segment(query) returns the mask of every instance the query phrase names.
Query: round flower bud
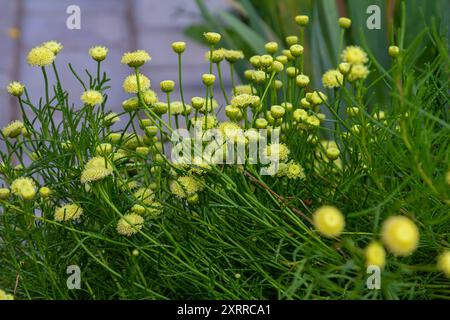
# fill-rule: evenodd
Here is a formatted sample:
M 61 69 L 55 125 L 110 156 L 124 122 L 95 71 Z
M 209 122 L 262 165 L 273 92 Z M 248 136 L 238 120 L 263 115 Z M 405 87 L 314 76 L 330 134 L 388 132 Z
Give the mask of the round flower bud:
M 341 234 L 344 229 L 345 225 L 345 220 L 343 214 L 336 208 L 332 206 L 322 206 L 314 212 L 313 217 L 313 222 L 316 229 L 323 235 L 330 238 L 337 237 Z
M 358 115 L 360 110 L 359 109 L 358 107 L 348 107 L 346 110 L 347 112 L 350 117 L 354 117 Z
M 151 60 L 151 58 L 148 53 L 144 50 L 137 50 L 133 52 L 128 52 L 123 55 L 121 61 L 122 64 L 126 64 L 130 67 L 134 68 L 139 67 L 145 64 L 146 62 Z
M 299 74 L 299 70 L 295 67 L 291 66 L 291 67 L 286 68 L 286 70 L 288 77 L 292 78 L 297 77 L 295 76 Z
M 139 127 L 142 129 L 148 126 L 152 125 L 153 121 L 150 119 L 143 119 L 139 120 Z
M 278 50 L 278 43 L 274 42 L 269 42 L 265 44 L 265 48 L 267 52 L 267 53 L 271 54 L 275 54 Z
M 288 61 L 294 61 L 295 59 L 292 55 L 290 51 L 291 50 L 286 49 L 285 48 L 282 52 L 283 55 L 287 57 Z
M 390 57 L 394 58 L 398 57 L 398 56 L 400 52 L 400 50 L 398 46 L 389 46 L 388 52 Z
M 241 119 L 243 115 L 240 109 L 237 107 L 231 105 L 227 105 L 229 106 L 226 106 L 225 111 L 226 116 L 231 120 L 233 120 L 237 121 Z
M 125 111 L 129 112 L 134 111 L 139 109 L 139 99 L 136 97 L 132 97 L 122 102 L 122 106 Z
M 172 48 L 175 53 L 180 54 L 184 52 L 186 48 L 186 43 L 181 41 L 177 41 L 172 43 Z
M 110 112 L 106 114 L 104 118 L 104 122 L 105 126 L 109 127 L 121 120 L 120 119 L 119 115 L 113 112 Z
M 327 148 L 325 154 L 326 152 L 326 157 L 331 160 L 335 160 L 339 158 L 340 152 L 338 148 L 334 147 L 329 147 L 331 148 Z
M 339 18 L 338 22 L 340 27 L 344 29 L 346 29 L 350 28 L 351 24 L 351 20 L 350 19 L 345 17 L 340 17 L 342 18 Z
M 401 256 L 407 256 L 416 250 L 419 240 L 419 231 L 417 227 L 412 220 L 404 216 L 392 216 L 385 221 L 382 226 L 382 237 L 383 241 L 386 246 L 394 255 Z
M 225 50 L 225 60 L 232 64 L 237 62 L 239 60 L 244 59 L 244 57 L 245 57 L 243 52 L 239 50 Z
M 123 86 L 124 91 L 128 93 L 138 93 L 139 88 L 141 92 L 144 92 L 149 89 L 151 84 L 150 79 L 144 75 L 143 74 L 139 74 L 139 86 L 138 83 L 136 74 L 131 74 L 124 79 Z
M 261 56 L 257 55 L 253 55 L 255 56 L 250 57 L 249 61 L 251 65 L 255 68 L 259 68 L 261 64 Z
M 164 114 L 168 111 L 168 107 L 167 103 L 163 102 L 158 102 L 154 105 L 153 109 L 156 114 L 160 115 Z
M 201 97 L 194 97 L 191 99 L 192 107 L 197 110 L 198 110 L 203 108 L 205 104 L 205 99 Z
M 281 105 L 286 111 L 292 111 L 293 109 L 293 104 L 289 102 L 282 102 Z
M 39 189 L 39 193 L 41 197 L 45 199 L 51 196 L 52 192 L 52 190 L 50 188 L 46 187 L 42 187 Z
M 296 77 L 296 83 L 298 87 L 303 88 L 307 86 L 310 82 L 310 81 L 309 77 L 303 74 L 301 74 Z
M 277 61 L 273 61 L 271 68 L 271 71 L 278 73 L 282 72 L 284 68 L 283 64 L 281 62 Z
M 252 80 L 257 84 L 264 84 L 266 79 L 266 73 L 263 71 L 262 70 L 258 70 L 253 73 L 253 78 Z
M 264 68 L 268 68 L 272 65 L 273 61 L 273 57 L 269 55 L 262 55 L 260 58 L 260 65 Z
M 9 198 L 11 193 L 11 191 L 7 188 L 0 188 L 0 200 L 5 200 Z
M 219 33 L 211 32 L 207 32 L 203 34 L 208 44 L 213 45 L 217 44 L 221 39 L 221 35 Z
M 219 63 L 225 59 L 225 49 L 221 48 L 221 49 L 214 50 L 211 52 L 212 51 L 207 51 L 205 54 L 205 59 L 214 63 Z
M 193 205 L 195 205 L 199 203 L 199 197 L 197 193 L 195 193 L 193 194 L 189 196 L 188 196 L 187 200 L 188 204 Z
M 255 127 L 258 129 L 266 129 L 268 125 L 268 121 L 266 119 L 262 118 L 257 118 L 259 119 L 256 119 L 255 123 Z
M 107 140 L 112 143 L 117 143 L 122 139 L 122 135 L 119 133 L 109 133 L 107 137 Z
M 304 108 L 310 108 L 311 106 L 311 105 L 306 98 L 302 98 L 300 101 L 301 106 Z
M 8 93 L 12 95 L 13 96 L 19 97 L 23 94 L 24 90 L 24 86 L 19 82 L 15 81 L 12 82 L 8 84 L 7 89 Z
M 304 49 L 303 46 L 302 46 L 298 44 L 293 44 L 295 45 L 290 46 L 290 51 L 292 55 L 292 56 L 297 57 L 303 54 Z
M 137 147 L 135 150 L 137 154 L 143 155 L 144 156 L 149 154 L 150 150 L 148 147 Z
M 148 126 L 144 128 L 145 134 L 150 137 L 153 137 L 157 135 L 158 129 L 156 126 Z
M 107 53 L 108 55 L 108 50 L 106 47 L 100 46 L 96 46 L 91 48 L 90 47 L 89 54 L 95 61 L 100 62 L 106 59 Z
M 209 87 L 213 85 L 215 81 L 215 75 L 211 74 L 203 74 L 202 77 L 202 81 L 205 86 Z
M 285 109 L 281 106 L 279 105 L 275 105 L 271 107 L 270 112 L 271 116 L 275 119 L 279 119 L 283 117 L 285 113 Z
M 10 123 L 5 127 L 2 129 L 2 133 L 4 136 L 12 139 L 13 138 L 17 138 L 22 132 L 23 127 L 24 129 L 24 124 L 20 121 L 17 120 Z
M 280 55 L 276 57 L 275 60 L 283 64 L 284 65 L 286 65 L 288 61 L 288 57 L 284 55 Z
M 132 212 L 137 214 L 141 215 L 145 214 L 146 210 L 147 209 L 143 206 L 138 204 L 135 204 L 131 209 Z
M 450 278 L 450 250 L 446 250 L 446 251 L 439 255 L 437 265 L 438 269 L 445 274 L 446 277 Z
M 351 64 L 346 62 L 344 62 L 339 64 L 338 68 L 341 73 L 341 74 L 346 75 L 350 72 Z
M 365 263 L 367 267 L 373 265 L 383 268 L 385 266 L 386 254 L 384 247 L 379 243 L 377 242 L 373 242 L 368 245 L 364 251 L 365 257 Z
M 299 15 L 295 17 L 295 20 L 296 24 L 302 27 L 306 26 L 307 25 L 309 21 L 309 17 L 306 15 Z
M 99 156 L 106 156 L 112 153 L 113 149 L 111 144 L 107 143 L 102 143 L 96 147 L 96 154 Z
M 274 83 L 276 91 L 277 90 L 278 90 L 282 88 L 283 84 L 284 83 L 280 80 L 276 79 Z
M 175 86 L 175 82 L 171 80 L 165 80 L 160 82 L 160 87 L 163 92 L 168 93 L 173 91 Z
M 132 255 L 134 256 L 138 256 L 140 254 L 139 250 L 135 249 L 132 251 Z
M 298 37 L 296 36 L 289 36 L 285 38 L 286 42 L 289 47 L 298 43 Z
M 249 69 L 247 71 L 246 69 L 244 73 L 244 77 L 245 77 L 247 81 L 252 81 L 254 72 L 255 72 L 255 70 Z

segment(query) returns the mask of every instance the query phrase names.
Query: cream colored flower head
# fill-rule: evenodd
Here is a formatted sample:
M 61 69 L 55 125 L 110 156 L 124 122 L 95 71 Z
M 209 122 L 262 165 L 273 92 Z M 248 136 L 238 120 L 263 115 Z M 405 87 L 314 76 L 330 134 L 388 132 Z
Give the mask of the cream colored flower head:
M 366 52 L 359 47 L 357 46 L 347 46 L 343 51 L 341 55 L 342 62 L 346 62 L 354 65 L 363 64 L 368 62 L 368 58 Z
M 153 190 L 149 187 L 142 187 L 140 188 L 134 192 L 133 196 L 138 202 L 142 204 L 149 205 L 153 203 L 155 199 L 155 194 Z
M 231 105 L 234 107 L 241 108 L 246 108 L 248 107 L 255 108 L 260 106 L 260 100 L 259 96 L 252 95 L 248 94 L 241 94 L 234 97 L 233 97 L 231 101 Z
M 89 91 L 85 91 L 81 96 L 81 99 L 83 103 L 92 107 L 102 104 L 103 100 L 103 96 L 102 96 L 101 92 L 93 90 L 87 90 Z
M 95 157 L 90 160 L 86 164 L 81 176 L 81 183 L 89 183 L 101 180 L 113 174 L 113 169 L 111 164 L 109 160 L 103 157 Z
M 16 120 L 10 123 L 2 129 L 2 134 L 6 137 L 11 138 L 15 138 L 19 136 L 24 128 L 24 124 L 20 121 Z
M 66 221 L 77 220 L 81 217 L 83 213 L 83 210 L 79 205 L 71 203 L 73 204 L 68 204 L 61 207 L 58 207 L 55 211 L 54 217 L 55 221 L 59 222 Z
M 420 237 L 418 228 L 412 220 L 404 216 L 392 216 L 385 221 L 382 226 L 382 237 L 383 241 L 388 249 L 395 255 L 400 256 L 407 256 L 416 250 L 419 242 L 419 237 Z
M 242 51 L 238 50 L 225 50 L 225 58 L 228 62 L 233 63 L 234 63 L 245 58 L 244 54 Z
M 35 182 L 30 178 L 26 177 L 15 179 L 11 185 L 11 190 L 13 194 L 20 197 L 25 200 L 32 200 L 36 195 L 37 190 Z
M 366 266 L 375 265 L 381 268 L 384 268 L 386 261 L 386 252 L 384 248 L 380 243 L 376 242 L 372 242 L 365 248 L 364 252 L 365 256 L 365 262 Z
M 198 192 L 203 190 L 204 186 L 200 180 L 190 176 L 182 176 L 177 178 L 177 180 L 172 181 L 169 186 L 172 193 L 176 196 L 180 198 L 186 198 Z
M 138 93 L 139 90 L 138 85 L 137 78 L 136 74 L 132 74 L 128 76 L 124 80 L 123 84 L 123 88 L 125 92 L 130 93 Z M 149 78 L 142 74 L 139 74 L 139 80 L 140 90 L 141 92 L 145 91 L 149 89 L 151 84 Z
M 323 74 L 322 79 L 322 83 L 325 88 L 337 88 L 343 85 L 343 77 L 342 73 L 338 70 L 334 70 L 330 70 Z
M 45 47 L 41 46 L 33 48 L 28 54 L 27 57 L 27 61 L 29 65 L 42 67 L 47 66 L 53 63 L 55 59 L 55 54 L 49 49 Z
M 316 229 L 323 235 L 330 238 L 336 237 L 340 236 L 344 229 L 345 225 L 345 219 L 343 215 L 340 210 L 333 206 L 322 206 L 314 212 L 313 217 L 313 223 Z
M 123 55 L 121 61 L 122 64 L 126 64 L 130 67 L 134 67 L 133 68 L 142 66 L 142 65 L 151 60 L 151 58 L 149 54 L 144 50 L 139 50 L 132 52 L 128 52 Z
M 50 41 L 42 43 L 42 46 L 52 51 L 55 56 L 63 49 L 63 45 L 60 43 L 56 41 Z
M 132 213 L 131 214 L 127 214 L 122 217 L 118 222 L 116 229 L 119 234 L 126 236 L 130 236 L 139 232 L 142 228 L 144 224 L 144 218 L 138 214 Z
M 100 62 L 106 59 L 108 52 L 108 48 L 107 48 L 103 46 L 95 46 L 91 48 L 90 47 L 89 54 L 95 61 Z
M 191 105 L 185 104 L 183 107 L 183 103 L 180 101 L 175 101 L 170 103 L 170 108 L 169 108 L 171 116 L 172 115 L 179 115 L 183 114 L 189 115 L 191 111 L 192 108 Z
M 353 65 L 350 70 L 350 72 L 348 75 L 348 80 L 351 82 L 358 80 L 362 80 L 366 78 L 368 76 L 369 72 L 368 68 L 364 65 L 360 64 L 356 65 Z
M 226 50 L 222 48 L 214 50 L 212 52 L 210 51 L 205 52 L 205 60 L 208 61 L 215 63 L 219 63 L 225 59 L 225 56 Z
M 0 289 L 0 301 L 3 300 L 14 300 L 14 296 L 12 294 L 8 294 L 4 291 Z
M 310 102 L 315 105 L 319 105 L 327 101 L 327 96 L 323 93 L 319 91 L 313 91 L 309 97 L 309 102 Z M 307 98 L 308 100 L 308 97 Z
M 7 87 L 7 92 L 13 96 L 19 97 L 23 94 L 25 86 L 21 84 L 21 83 L 17 81 L 12 81 L 14 82 L 9 83 Z
M 273 143 L 265 147 L 264 151 L 264 155 L 269 158 L 273 158 L 277 159 L 281 162 L 285 162 L 288 158 L 290 151 L 288 147 L 284 144 L 280 143 Z
M 450 250 L 446 249 L 448 250 L 446 250 L 438 256 L 437 266 L 440 271 L 444 273 L 446 277 L 450 278 Z

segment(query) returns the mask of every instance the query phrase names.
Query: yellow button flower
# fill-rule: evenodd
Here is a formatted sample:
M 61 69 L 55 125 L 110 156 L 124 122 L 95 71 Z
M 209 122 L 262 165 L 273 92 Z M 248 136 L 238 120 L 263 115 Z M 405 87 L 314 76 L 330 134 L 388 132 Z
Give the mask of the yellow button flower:
M 380 243 L 376 242 L 371 242 L 366 248 L 364 252 L 365 252 L 365 256 L 366 266 L 374 265 L 378 266 L 381 268 L 385 267 L 386 253 L 384 248 Z
M 322 206 L 314 212 L 313 217 L 313 223 L 316 229 L 323 235 L 330 238 L 337 237 L 341 234 L 344 229 L 345 225 L 345 219 L 343 215 L 340 210 L 335 207 L 331 206 Z
M 450 250 L 447 250 L 440 255 L 439 254 L 437 266 L 439 270 L 443 272 L 446 276 L 446 277 L 450 278 Z
M 383 241 L 388 249 L 394 254 L 398 256 L 407 256 L 417 249 L 419 238 L 419 231 L 417 227 L 412 220 L 404 216 L 392 216 L 386 220 L 383 224 L 382 229 L 382 237 Z

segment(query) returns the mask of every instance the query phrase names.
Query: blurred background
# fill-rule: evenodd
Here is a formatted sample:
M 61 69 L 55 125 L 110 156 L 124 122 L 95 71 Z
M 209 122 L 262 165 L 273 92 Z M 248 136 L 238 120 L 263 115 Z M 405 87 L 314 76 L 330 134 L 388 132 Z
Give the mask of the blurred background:
M 121 111 L 121 102 L 129 96 L 121 89 L 123 78 L 130 73 L 130 68 L 120 64 L 121 55 L 125 52 L 137 49 L 146 49 L 152 57 L 152 61 L 144 67 L 143 72 L 151 79 L 153 87 L 159 92 L 159 82 L 166 79 L 178 80 L 177 57 L 171 48 L 172 41 L 185 41 L 189 44 L 183 57 L 184 61 L 183 74 L 185 95 L 189 98 L 196 95 L 203 95 L 201 80 L 201 74 L 207 71 L 208 65 L 204 59 L 204 53 L 207 49 L 184 36 L 184 30 L 191 25 L 201 23 L 202 17 L 194 0 L 172 0 L 168 1 L 154 0 L 0 0 L 0 121 L 0 127 L 19 117 L 17 101 L 8 95 L 5 88 L 10 81 L 18 80 L 25 84 L 33 101 L 37 102 L 43 94 L 43 83 L 41 71 L 26 64 L 26 56 L 29 50 L 44 41 L 53 40 L 61 42 L 65 47 L 56 60 L 60 72 L 64 88 L 69 91 L 71 101 L 78 104 L 82 89 L 68 68 L 69 61 L 80 75 L 87 77 L 83 69 L 95 70 L 95 64 L 88 54 L 89 48 L 95 45 L 102 45 L 109 48 L 108 58 L 103 62 L 103 68 L 111 79 L 110 85 L 108 108 L 117 111 Z M 69 5 L 78 5 L 81 10 L 81 30 L 69 30 L 66 26 L 66 20 L 70 15 L 65 12 Z M 215 0 L 208 0 L 208 9 L 214 11 L 227 8 L 227 1 Z M 225 82 L 230 83 L 228 75 Z
M 377 59 L 377 67 L 388 69 L 391 62 L 387 54 L 388 44 L 398 44 L 397 29 L 400 25 L 401 0 L 165 0 L 0 0 L 0 89 L 0 126 L 18 117 L 17 103 L 3 89 L 12 80 L 19 80 L 27 86 L 32 99 L 37 99 L 43 94 L 43 84 L 40 71 L 26 65 L 26 54 L 33 47 L 44 41 L 55 40 L 63 43 L 64 49 L 57 59 L 64 87 L 71 95 L 71 101 L 78 104 L 81 88 L 68 69 L 67 62 L 71 63 L 80 74 L 84 74 L 84 67 L 94 71 L 95 65 L 88 55 L 89 48 L 94 45 L 103 45 L 109 47 L 110 52 L 103 68 L 112 80 L 108 108 L 119 112 L 121 103 L 127 96 L 121 88 L 122 79 L 129 73 L 129 68 L 120 64 L 120 57 L 124 52 L 139 49 L 148 50 L 153 59 L 142 71 L 151 78 L 154 87 L 159 91 L 159 81 L 168 79 L 177 80 L 177 59 L 170 46 L 173 41 L 185 41 L 189 44 L 184 55 L 183 80 L 186 98 L 203 94 L 200 78 L 209 69 L 203 55 L 207 49 L 202 43 L 203 31 L 217 31 L 223 35 L 221 46 L 242 49 L 247 57 L 264 53 L 264 44 L 268 41 L 276 41 L 283 47 L 285 36 L 299 33 L 293 18 L 300 13 L 310 15 L 305 44 L 306 72 L 312 79 L 314 87 L 321 88 L 320 79 L 323 72 L 335 66 L 338 55 L 339 37 L 338 16 L 347 16 L 353 20 L 352 28 L 346 34 L 345 44 L 359 44 Z M 421 45 L 423 61 L 429 61 L 428 57 L 438 54 L 426 41 L 432 41 L 425 37 L 413 42 L 427 27 L 448 38 L 450 0 L 409 0 L 405 3 L 406 13 L 404 47 Z M 70 30 L 66 27 L 67 9 L 71 5 L 78 5 L 81 10 L 81 30 Z M 377 5 L 380 11 L 381 29 L 367 29 L 366 22 L 371 13 L 367 9 L 372 5 Z M 385 104 L 388 98 L 381 80 L 377 85 L 371 86 L 371 99 L 376 104 Z M 241 75 L 248 66 L 241 63 L 236 67 Z M 225 83 L 230 86 L 229 74 L 224 69 Z M 372 71 L 371 77 L 374 81 L 380 75 Z

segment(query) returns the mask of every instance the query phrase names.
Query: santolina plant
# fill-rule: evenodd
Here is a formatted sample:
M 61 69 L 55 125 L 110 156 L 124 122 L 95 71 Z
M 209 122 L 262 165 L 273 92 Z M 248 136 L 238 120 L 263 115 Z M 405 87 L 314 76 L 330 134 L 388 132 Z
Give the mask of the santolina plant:
M 144 49 L 125 53 L 120 62 L 131 72 L 123 81 L 123 90 L 130 95 L 119 114 L 107 111 L 109 80 L 101 62 L 108 58 L 108 49 L 99 45 L 88 50 L 98 68 L 84 80 L 69 63 L 69 69 L 80 84 L 80 92 L 68 93 L 58 75 L 57 58 L 64 46 L 54 40 L 32 48 L 27 57 L 28 63 L 42 72 L 44 96 L 38 103 L 31 101 L 25 85 L 11 81 L 6 90 L 16 98 L 23 117 L 2 128 L 0 215 L 0 299 L 85 299 L 145 299 L 206 298 L 215 299 L 418 298 L 449 297 L 449 172 L 448 75 L 448 53 L 438 35 L 430 31 L 426 35 L 434 41 L 437 53 L 427 64 L 416 65 L 418 44 L 404 49 L 401 30 L 397 45 L 386 48 L 393 60 L 390 70 L 384 70 L 371 53 L 356 45 L 341 46 L 336 65 L 323 73 L 321 89 L 312 87 L 304 68 L 303 32 L 310 20 L 305 14 L 295 18 L 300 34 L 287 37 L 284 43 L 268 42 L 264 54 L 248 57 L 249 69 L 245 71 L 246 84 L 235 83 L 235 63 L 246 58 L 240 50 L 220 48 L 221 34 L 213 32 L 203 34 L 209 49 L 205 54 L 205 73 L 198 77 L 205 89 L 202 97 L 184 97 L 182 73 L 183 53 L 190 48 L 182 41 L 171 44 L 179 66 L 179 74 L 155 86 L 140 68 L 152 60 Z M 373 105 L 366 90 L 379 81 L 391 89 L 389 105 Z M 81 289 L 72 291 L 66 286 L 67 266 L 79 265 Z M 373 291 L 366 284 L 366 267 L 379 267 L 382 287 Z M 343 17 L 335 25 L 345 33 L 352 21 Z M 225 87 L 222 73 L 231 73 L 232 89 Z M 181 101 L 173 101 L 174 90 L 179 90 Z M 48 73 L 54 73 L 55 83 L 50 82 Z M 380 75 L 369 82 L 370 73 Z

